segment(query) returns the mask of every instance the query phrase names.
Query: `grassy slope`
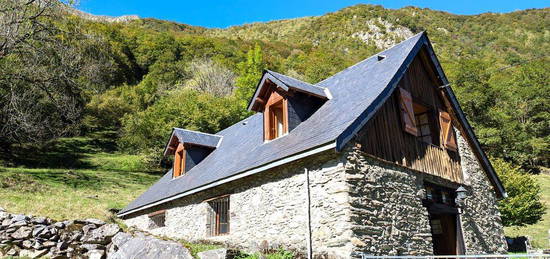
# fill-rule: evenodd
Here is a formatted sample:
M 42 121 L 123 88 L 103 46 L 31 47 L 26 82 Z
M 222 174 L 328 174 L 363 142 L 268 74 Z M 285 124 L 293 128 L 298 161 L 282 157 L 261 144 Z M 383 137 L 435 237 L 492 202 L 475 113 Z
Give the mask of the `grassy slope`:
M 535 176 L 535 177 L 541 186 L 542 192 L 542 200 L 547 207 L 547 213 L 544 215 L 542 220 L 536 224 L 531 226 L 527 226 L 519 228 L 515 227 L 509 227 L 505 229 L 506 236 L 530 236 L 532 239 L 532 245 L 538 248 L 550 248 L 549 234 L 550 228 L 550 175 L 541 175 L 543 174 Z
M 140 156 L 119 154 L 112 152 L 112 143 L 103 136 L 96 136 L 67 138 L 46 144 L 44 148 L 37 150 L 23 146 L 15 149 L 12 167 L 0 167 L 0 205 L 11 212 L 47 216 L 55 219 L 80 218 L 94 217 L 106 220 L 112 215 L 108 209 L 120 209 L 141 193 L 161 176 L 156 172 L 149 172 L 146 168 L 143 160 Z

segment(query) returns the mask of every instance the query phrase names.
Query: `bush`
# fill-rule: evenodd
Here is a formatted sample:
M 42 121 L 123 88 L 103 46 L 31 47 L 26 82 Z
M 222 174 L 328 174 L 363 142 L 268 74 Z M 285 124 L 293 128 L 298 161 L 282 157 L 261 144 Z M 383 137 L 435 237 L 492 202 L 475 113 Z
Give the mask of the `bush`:
M 154 156 L 160 156 L 163 152 L 159 152 L 164 146 L 173 128 L 176 127 L 210 133 L 215 133 L 235 123 L 243 118 L 244 114 L 241 107 L 233 97 L 216 98 L 208 94 L 199 92 L 193 89 L 183 88 L 174 91 L 143 111 L 126 115 L 122 120 L 121 138 L 118 140 L 119 147 L 131 153 L 142 153 Z
M 504 226 L 521 226 L 534 224 L 538 222 L 545 212 L 545 208 L 541 201 L 541 188 L 532 176 L 524 171 L 519 166 L 515 166 L 501 159 L 494 159 L 493 165 L 503 183 L 508 195 L 509 196 L 499 202 L 499 207 Z

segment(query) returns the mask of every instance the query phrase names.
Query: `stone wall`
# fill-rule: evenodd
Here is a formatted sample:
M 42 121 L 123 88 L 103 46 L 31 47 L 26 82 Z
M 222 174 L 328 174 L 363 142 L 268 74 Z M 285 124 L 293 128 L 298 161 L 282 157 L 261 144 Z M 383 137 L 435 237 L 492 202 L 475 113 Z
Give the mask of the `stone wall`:
M 333 151 L 327 151 L 317 155 L 254 175 L 171 202 L 131 215 L 125 220 L 126 224 L 160 235 L 192 241 L 214 241 L 223 243 L 230 247 L 252 252 L 267 249 L 276 249 L 280 247 L 305 253 L 307 233 L 307 197 L 306 180 L 304 168 L 309 168 L 312 229 L 312 246 L 317 255 L 325 254 L 343 258 L 348 258 L 352 248 L 349 240 L 351 233 L 348 192 L 348 186 L 345 180 L 344 158 Z M 208 204 L 203 200 L 230 193 L 230 234 L 209 238 L 206 233 L 207 208 Z M 146 214 L 166 208 L 165 227 L 155 228 Z
M 431 229 L 429 222 L 427 209 L 423 206 L 421 201 L 425 196 L 424 182 L 429 182 L 455 189 L 460 185 L 432 175 L 421 173 L 387 162 L 374 158 L 354 146 L 347 149 L 346 177 L 351 189 L 350 196 L 352 208 L 353 234 L 351 239 L 354 246 L 353 251 L 376 255 L 428 255 L 433 254 L 433 247 L 431 241 Z M 460 132 L 456 131 L 462 168 L 465 181 L 464 185 L 469 191 L 461 216 L 461 220 L 467 254 L 491 254 L 506 253 L 506 244 L 495 192 L 488 178 Z
M 423 177 L 419 174 L 399 166 L 382 162 L 368 156 L 358 148 L 353 148 L 348 151 L 348 163 L 345 168 L 349 184 L 352 188 L 350 193 L 351 199 L 353 227 L 353 243 L 355 251 L 372 255 L 429 255 L 433 253 L 431 238 L 431 230 L 428 218 L 428 213 L 421 201 L 424 196 Z
M 490 182 L 487 175 L 483 170 L 468 144 L 461 134 L 457 131 L 457 139 L 460 155 L 461 153 L 461 165 L 465 179 L 466 187 L 468 191 L 468 196 L 465 202 L 463 212 L 461 216 L 462 226 L 464 234 L 464 240 L 467 254 L 507 253 L 507 249 L 502 222 L 500 217 L 500 213 L 497 206 L 497 200 L 494 188 Z

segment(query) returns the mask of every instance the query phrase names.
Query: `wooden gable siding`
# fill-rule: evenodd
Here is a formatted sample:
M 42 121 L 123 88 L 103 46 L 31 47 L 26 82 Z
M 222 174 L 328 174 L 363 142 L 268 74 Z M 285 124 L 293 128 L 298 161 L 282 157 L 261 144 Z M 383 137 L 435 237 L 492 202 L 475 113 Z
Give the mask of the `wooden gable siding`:
M 425 143 L 418 138 L 404 131 L 400 116 L 399 101 L 399 91 L 395 91 L 360 132 L 357 139 L 363 151 L 375 157 L 412 169 L 456 182 L 462 183 L 462 174 L 460 164 L 460 157 L 458 153 L 447 150 L 438 143 L 432 144 Z M 437 83 L 430 77 L 429 72 L 424 66 L 423 61 L 417 56 L 400 82 L 398 86 L 411 92 L 414 101 L 428 105 L 434 111 L 441 109 L 446 110 L 444 102 L 438 94 Z M 438 134 L 439 128 L 435 122 L 434 134 Z

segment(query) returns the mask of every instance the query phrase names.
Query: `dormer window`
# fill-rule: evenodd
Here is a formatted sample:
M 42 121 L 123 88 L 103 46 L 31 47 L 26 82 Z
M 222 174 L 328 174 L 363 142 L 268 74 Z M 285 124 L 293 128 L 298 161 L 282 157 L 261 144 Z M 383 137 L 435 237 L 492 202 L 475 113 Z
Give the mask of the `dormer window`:
M 271 95 L 266 105 L 264 112 L 264 140 L 272 140 L 282 136 L 288 133 L 288 111 L 287 107 L 288 103 L 286 99 L 274 91 Z
M 171 136 L 165 149 L 164 156 L 173 156 L 174 159 L 172 173 L 172 177 L 175 178 L 182 176 L 192 169 L 193 167 L 197 165 L 210 154 L 213 150 L 217 148 L 222 139 L 222 136 L 182 129 L 174 128 Z
M 252 98 L 249 103 L 248 109 L 251 111 L 262 112 L 264 116 L 264 141 L 269 141 L 283 136 L 289 133 L 301 123 L 306 120 L 322 106 L 326 100 L 331 98 L 330 91 L 326 88 L 317 86 L 271 71 L 265 71 Z

